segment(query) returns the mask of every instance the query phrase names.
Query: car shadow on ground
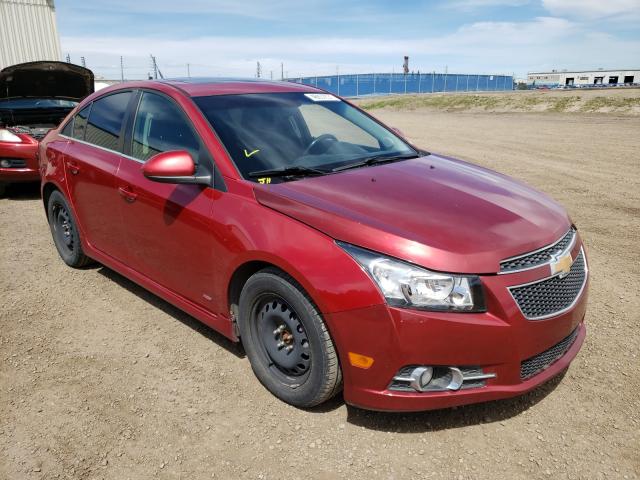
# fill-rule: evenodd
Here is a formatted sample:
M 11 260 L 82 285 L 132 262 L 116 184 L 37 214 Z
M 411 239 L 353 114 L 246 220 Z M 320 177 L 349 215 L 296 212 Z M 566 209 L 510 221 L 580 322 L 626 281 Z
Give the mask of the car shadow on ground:
M 245 353 L 240 343 L 233 342 L 198 320 L 152 293 L 116 272 L 100 264 L 97 268 L 97 272 L 106 277 L 140 298 L 192 329 L 239 358 L 245 358 Z
M 1 196 L 0 194 L 0 199 L 5 199 L 21 201 L 39 199 L 41 195 L 40 190 L 40 182 L 30 182 L 28 183 L 19 183 L 9 184 L 4 186 L 5 190 Z
M 402 433 L 420 433 L 459 428 L 486 423 L 500 422 L 518 415 L 544 399 L 559 385 L 566 373 L 564 369 L 560 374 L 534 390 L 521 396 L 503 400 L 499 400 L 445 409 L 411 413 L 397 413 L 368 411 L 352 407 L 347 405 L 347 421 L 351 424 L 378 431 Z

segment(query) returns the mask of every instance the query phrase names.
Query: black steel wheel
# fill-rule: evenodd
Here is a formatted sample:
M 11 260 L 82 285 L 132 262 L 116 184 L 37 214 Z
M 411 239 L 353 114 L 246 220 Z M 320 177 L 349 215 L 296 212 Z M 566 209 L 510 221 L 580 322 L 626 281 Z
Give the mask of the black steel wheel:
M 256 323 L 261 356 L 263 360 L 276 375 L 280 376 L 283 383 L 292 380 L 297 382 L 308 373 L 311 365 L 311 352 L 306 332 L 295 311 L 285 300 L 278 296 L 267 293 L 263 298 L 254 303 L 252 314 L 252 322 Z
M 263 385 L 279 398 L 297 407 L 312 407 L 327 400 L 340 390 L 342 378 L 336 351 L 327 329 L 317 309 L 303 290 L 291 277 L 276 269 L 266 269 L 252 276 L 245 285 L 241 293 L 239 323 L 241 338 L 254 372 Z
M 80 240 L 79 234 L 73 214 L 64 196 L 58 191 L 53 191 L 49 198 L 47 208 L 48 218 L 55 246 L 60 256 L 67 265 L 77 268 L 84 266 L 91 263 L 91 259 L 84 254 Z

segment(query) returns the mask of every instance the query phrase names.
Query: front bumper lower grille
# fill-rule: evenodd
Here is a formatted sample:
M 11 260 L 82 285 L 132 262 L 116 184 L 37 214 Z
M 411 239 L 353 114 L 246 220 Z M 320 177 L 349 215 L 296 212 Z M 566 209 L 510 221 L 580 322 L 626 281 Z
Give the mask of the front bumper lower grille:
M 560 314 L 569 309 L 573 306 L 581 294 L 587 279 L 587 269 L 583 249 L 574 261 L 568 274 L 563 278 L 559 275 L 528 284 L 509 288 L 512 295 L 524 316 L 529 320 L 539 320 Z
M 576 237 L 576 230 L 572 227 L 562 238 L 553 244 L 536 251 L 514 257 L 504 260 L 500 263 L 500 273 L 510 273 L 535 268 L 549 263 L 553 260 L 553 256 L 559 252 L 563 252 L 570 249 Z
M 576 339 L 578 332 L 578 327 L 571 334 L 557 344 L 541 353 L 521 362 L 520 376 L 521 380 L 525 380 L 545 370 L 564 355 Z

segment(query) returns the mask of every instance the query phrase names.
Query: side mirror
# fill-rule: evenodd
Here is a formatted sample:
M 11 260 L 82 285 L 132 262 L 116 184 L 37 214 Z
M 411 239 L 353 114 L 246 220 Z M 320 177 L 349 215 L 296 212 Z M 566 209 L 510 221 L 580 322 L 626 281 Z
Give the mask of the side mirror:
M 211 185 L 211 176 L 209 173 L 202 175 L 197 175 L 197 167 L 191 155 L 186 151 L 179 150 L 159 153 L 148 160 L 142 167 L 142 172 L 144 176 L 150 180 L 162 183 L 187 184 L 200 184 Z

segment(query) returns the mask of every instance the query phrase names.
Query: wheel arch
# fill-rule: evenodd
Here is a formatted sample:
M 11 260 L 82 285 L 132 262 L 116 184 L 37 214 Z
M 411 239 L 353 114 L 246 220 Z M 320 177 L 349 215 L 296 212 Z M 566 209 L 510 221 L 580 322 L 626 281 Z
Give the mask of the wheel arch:
M 295 281 L 295 285 L 322 314 L 323 312 L 322 305 L 315 298 L 319 295 L 314 295 L 315 292 L 294 268 L 288 268 L 273 261 L 261 259 L 248 260 L 238 265 L 230 276 L 227 288 L 227 305 L 233 322 L 236 323 L 238 316 L 238 310 L 240 295 L 244 286 L 251 276 L 265 269 L 270 268 L 277 270 L 290 277 Z
M 55 183 L 51 182 L 46 182 L 42 187 L 42 196 L 43 206 L 47 215 L 47 212 L 49 199 L 52 193 L 57 190 L 63 195 L 65 194 L 62 189 L 58 187 Z

